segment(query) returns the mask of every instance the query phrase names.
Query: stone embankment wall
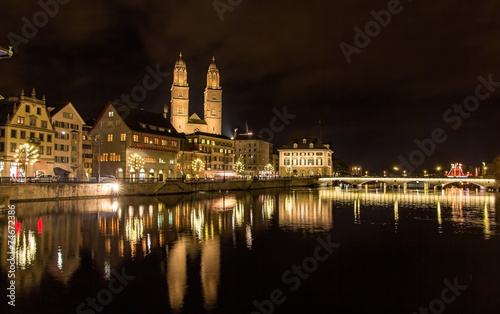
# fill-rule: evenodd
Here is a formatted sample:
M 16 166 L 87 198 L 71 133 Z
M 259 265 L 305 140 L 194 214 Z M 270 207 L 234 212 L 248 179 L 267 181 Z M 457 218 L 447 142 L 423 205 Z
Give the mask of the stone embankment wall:
M 38 201 L 60 199 L 75 199 L 107 197 L 121 195 L 125 196 L 142 195 L 150 196 L 158 195 L 173 194 L 192 193 L 200 191 L 235 190 L 251 190 L 309 186 L 317 185 L 317 180 L 310 178 L 296 178 L 292 179 L 251 181 L 233 181 L 221 182 L 207 181 L 183 182 L 171 181 L 164 183 L 120 183 L 118 192 L 114 190 L 114 183 L 32 183 L 24 184 L 20 183 L 12 184 L 0 184 L 0 206 L 13 202 Z

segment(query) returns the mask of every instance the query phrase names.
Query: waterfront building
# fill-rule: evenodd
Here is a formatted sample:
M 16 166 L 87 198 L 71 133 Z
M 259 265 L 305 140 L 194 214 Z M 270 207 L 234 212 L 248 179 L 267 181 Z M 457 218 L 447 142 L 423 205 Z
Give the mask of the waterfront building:
M 297 138 L 285 145 L 280 149 L 278 149 L 279 155 L 279 172 L 280 176 L 331 176 L 332 172 L 332 156 L 333 152 L 330 148 L 330 144 L 325 144 L 318 138 L 313 138 L 305 137 L 303 138 Z
M 204 178 L 222 178 L 235 176 L 234 167 L 234 141 L 226 136 L 201 132 L 196 132 L 191 134 L 187 134 L 184 146 L 178 157 L 178 163 L 182 174 L 188 178 L 195 177 Z
M 175 178 L 181 176 L 177 170 L 176 161 L 184 137 L 176 131 L 168 120 L 166 111 L 162 114 L 151 112 L 121 104 L 108 103 L 96 121 L 91 131 L 93 156 L 95 156 L 92 167 L 93 176 L 113 175 L 117 178 L 148 179 L 156 178 L 160 181 L 170 178 Z
M 171 123 L 179 133 L 191 134 L 197 132 L 202 132 L 220 135 L 222 122 L 222 88 L 220 85 L 220 76 L 219 71 L 215 63 L 215 58 L 213 58 L 207 73 L 207 83 L 204 94 L 204 119 L 195 113 L 189 115 L 189 86 L 187 78 L 187 67 L 185 62 L 182 58 L 182 54 L 180 54 L 179 59 L 175 64 L 173 72 L 173 83 L 171 88 L 170 117 Z
M 85 176 L 83 167 L 82 136 L 82 132 L 84 121 L 79 114 L 71 102 L 61 102 L 63 103 L 48 104 L 47 106 L 51 119 L 55 133 L 54 144 L 54 165 L 53 167 L 55 175 L 62 177 L 81 178 Z
M 92 127 L 93 123 L 93 121 L 92 120 L 92 125 L 83 125 L 82 134 L 82 156 L 84 175 L 85 178 L 90 178 L 92 175 L 92 140 L 90 135 L 90 131 Z
M 245 165 L 245 175 L 255 176 L 256 175 L 262 175 L 266 172 L 265 167 L 270 164 L 272 165 L 274 170 L 276 170 L 273 160 L 273 144 L 252 133 L 253 132 L 241 133 L 235 132 L 234 140 L 235 142 L 235 160 L 238 160 L 241 155 Z
M 10 97 L 0 100 L 0 175 L 3 177 L 12 177 L 16 178 L 28 176 L 36 176 L 42 174 L 54 174 L 53 168 L 54 164 L 54 139 L 55 133 L 52 125 L 50 116 L 46 106 L 45 95 L 41 99 L 37 99 L 35 89 L 32 89 L 31 97 L 24 95 L 23 89 L 18 97 Z M 29 161 L 25 167 L 24 161 L 15 161 L 16 150 L 25 144 L 35 147 L 38 151 L 38 156 L 36 160 L 32 160 L 32 165 Z

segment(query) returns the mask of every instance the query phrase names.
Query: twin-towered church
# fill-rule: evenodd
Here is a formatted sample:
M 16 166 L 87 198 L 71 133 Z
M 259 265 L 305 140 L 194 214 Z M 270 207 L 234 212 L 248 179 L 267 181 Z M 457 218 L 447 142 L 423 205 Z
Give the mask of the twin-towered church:
M 189 85 L 187 79 L 187 70 L 185 61 L 182 58 L 182 52 L 178 60 L 175 64 L 173 82 L 171 90 L 171 96 L 170 121 L 173 127 L 180 133 L 191 134 L 197 132 L 202 132 L 221 135 L 222 113 L 222 89 L 220 85 L 220 78 L 219 71 L 215 63 L 215 58 L 212 58 L 212 62 L 209 67 L 207 75 L 207 84 L 204 95 L 204 115 L 202 119 L 195 113 L 189 115 Z

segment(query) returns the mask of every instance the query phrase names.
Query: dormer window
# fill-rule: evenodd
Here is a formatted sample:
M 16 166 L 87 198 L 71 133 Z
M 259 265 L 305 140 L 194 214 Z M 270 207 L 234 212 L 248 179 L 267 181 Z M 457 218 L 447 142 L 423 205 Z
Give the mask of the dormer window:
M 293 146 L 293 148 L 298 148 L 298 144 L 296 143 L 294 143 Z
M 305 137 L 303 140 L 303 144 L 306 144 L 307 141 Z
M 312 143 L 310 143 L 309 145 L 309 149 L 310 147 L 311 149 L 314 148 L 314 144 Z

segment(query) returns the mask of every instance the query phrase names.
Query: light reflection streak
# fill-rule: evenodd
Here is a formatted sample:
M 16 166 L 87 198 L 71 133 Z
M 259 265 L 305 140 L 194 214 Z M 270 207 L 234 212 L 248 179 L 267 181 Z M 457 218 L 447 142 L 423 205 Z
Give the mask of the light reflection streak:
M 484 213 L 483 211 L 484 217 L 483 223 L 484 227 L 484 235 L 485 239 L 490 239 L 491 235 L 490 222 L 489 220 L 488 205 L 489 204 L 485 203 L 484 208 Z
M 394 220 L 395 224 L 394 229 L 395 227 L 395 233 L 399 232 L 398 231 L 399 215 L 398 201 L 396 200 L 394 203 Z
M 441 208 L 441 204 L 439 200 L 437 203 L 437 211 L 438 227 L 438 233 L 443 233 L 442 224 Z

